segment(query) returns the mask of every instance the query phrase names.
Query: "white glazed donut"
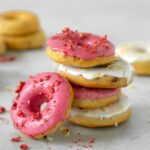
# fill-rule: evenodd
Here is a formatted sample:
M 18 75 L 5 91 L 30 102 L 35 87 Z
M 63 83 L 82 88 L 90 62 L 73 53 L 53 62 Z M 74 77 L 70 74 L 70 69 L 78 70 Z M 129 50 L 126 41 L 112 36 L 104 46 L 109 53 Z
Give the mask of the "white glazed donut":
M 110 65 L 104 66 L 98 66 L 90 68 L 85 68 L 73 67 L 64 65 L 60 65 L 58 71 L 63 75 L 69 80 L 75 84 L 83 86 L 91 87 L 95 87 L 90 84 L 91 82 L 92 84 L 92 81 L 97 79 L 97 78 L 101 79 L 100 78 L 104 80 L 105 77 L 106 79 L 106 76 L 112 77 L 120 79 L 126 79 L 126 85 L 128 85 L 132 80 L 132 76 L 133 70 L 132 66 L 122 59 L 118 57 L 116 57 L 114 62 L 109 64 Z M 118 88 L 118 86 L 116 87 L 115 86 L 109 87 L 111 86 L 110 84 L 104 87 L 103 86 L 101 87 L 100 83 L 97 83 L 96 88 L 114 88 Z M 73 79 L 77 81 L 79 77 L 82 77 L 82 81 L 84 79 L 85 81 L 84 84 L 80 84 L 83 81 L 80 82 L 75 82 L 71 80 Z M 84 85 L 86 84 L 85 82 L 88 82 L 88 80 L 90 85 Z M 72 78 L 70 78 L 68 77 L 71 76 Z M 107 83 L 105 84 L 108 84 L 108 78 Z M 121 87 L 123 87 L 124 86 L 119 86 Z M 100 82 L 102 82 L 101 80 Z
M 133 66 L 135 70 L 136 75 L 137 74 L 150 75 L 150 42 L 127 42 L 122 44 L 121 44 L 117 47 L 116 51 L 117 55 L 118 55 L 127 61 L 127 62 L 132 63 Z
M 125 95 L 121 95 L 120 99 L 116 102 L 110 105 L 104 107 L 100 107 L 95 109 L 81 109 L 77 107 L 72 107 L 68 117 L 68 120 L 76 124 L 78 124 L 84 126 L 91 127 L 106 126 L 110 126 L 115 125 L 124 121 L 128 118 L 131 111 L 131 104 L 129 100 Z

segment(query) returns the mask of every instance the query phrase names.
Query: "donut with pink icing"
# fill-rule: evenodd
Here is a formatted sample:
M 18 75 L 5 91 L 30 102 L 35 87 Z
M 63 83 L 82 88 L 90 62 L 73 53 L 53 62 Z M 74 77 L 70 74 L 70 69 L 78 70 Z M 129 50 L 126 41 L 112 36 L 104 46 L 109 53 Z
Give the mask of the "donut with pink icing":
M 121 93 L 121 89 L 119 88 L 110 89 L 98 88 L 91 88 L 83 87 L 75 85 L 72 85 L 73 89 L 74 96 L 74 100 L 72 105 L 76 107 L 85 108 L 87 108 L 92 109 L 97 108 L 101 106 L 105 106 L 113 103 L 117 101 L 120 97 Z
M 98 65 L 102 65 L 107 64 L 114 61 L 114 50 L 115 50 L 114 46 L 111 42 L 107 40 L 107 35 L 101 36 L 95 35 L 88 33 L 84 33 L 76 31 L 73 31 L 68 28 L 65 28 L 62 32 L 62 33 L 57 34 L 49 38 L 47 42 L 47 51 L 46 49 L 47 54 L 50 58 L 56 62 L 68 65 L 79 67 L 90 67 Z
M 34 138 L 40 138 L 50 133 L 55 131 L 58 127 L 65 119 L 70 109 L 73 97 L 73 94 L 72 89 L 68 82 L 62 76 L 57 73 L 52 73 L 46 72 L 48 73 L 41 73 L 34 76 L 29 79 L 28 81 L 19 83 L 16 90 L 16 94 L 13 100 L 12 106 L 11 109 L 11 118 L 13 122 L 15 128 L 17 129 L 23 134 L 29 137 Z M 43 110 L 41 107 L 44 102 L 46 105 Z

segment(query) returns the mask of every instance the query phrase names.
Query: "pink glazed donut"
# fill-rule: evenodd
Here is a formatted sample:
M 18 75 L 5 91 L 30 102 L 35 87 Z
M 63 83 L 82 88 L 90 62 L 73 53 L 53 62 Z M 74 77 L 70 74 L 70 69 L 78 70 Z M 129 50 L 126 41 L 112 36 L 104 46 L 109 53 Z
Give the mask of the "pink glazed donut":
M 56 62 L 71 66 L 82 67 L 90 67 L 98 65 L 102 65 L 110 63 L 114 61 L 114 50 L 115 50 L 114 46 L 111 42 L 107 40 L 107 36 L 106 35 L 102 36 L 94 35 L 90 33 L 84 33 L 76 31 L 73 31 L 68 28 L 65 28 L 62 32 L 62 33 L 57 34 L 49 38 L 47 42 L 47 48 L 46 52 L 49 57 Z
M 64 78 L 60 75 L 56 73 L 40 73 L 31 78 L 26 82 L 20 82 L 15 92 L 16 92 L 11 109 L 11 117 L 15 128 L 19 130 L 21 133 L 29 137 L 34 138 L 40 138 L 46 135 L 55 131 L 58 127 L 65 119 L 71 107 L 73 96 L 72 88 L 66 80 L 65 78 Z M 43 103 L 47 103 L 43 110 L 41 110 L 41 106 Z
M 100 88 L 91 88 L 83 87 L 75 85 L 72 85 L 74 96 L 74 98 L 72 106 L 83 108 L 93 109 L 98 108 L 100 107 L 109 105 L 119 100 L 121 93 L 121 89 L 119 88 L 108 89 Z

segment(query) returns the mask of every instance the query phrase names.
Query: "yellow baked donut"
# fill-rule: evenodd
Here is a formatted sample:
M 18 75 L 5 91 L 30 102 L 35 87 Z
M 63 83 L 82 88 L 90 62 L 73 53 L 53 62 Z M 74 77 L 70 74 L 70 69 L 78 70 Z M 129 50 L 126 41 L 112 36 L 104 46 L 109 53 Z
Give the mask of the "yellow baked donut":
M 0 56 L 4 54 L 6 50 L 6 47 L 3 39 L 2 38 L 1 36 L 0 38 Z
M 83 109 L 76 107 L 72 107 L 68 117 L 68 120 L 75 124 L 82 126 L 89 127 L 99 127 L 112 126 L 116 126 L 121 123 L 128 119 L 130 115 L 131 111 L 131 106 L 130 102 L 125 96 L 121 96 L 119 101 L 116 102 L 111 105 L 103 107 L 101 107 L 94 109 Z
M 39 22 L 38 17 L 34 14 L 30 12 L 26 11 L 10 11 L 2 13 L 0 15 L 0 33 L 2 34 L 15 36 L 13 35 L 23 35 L 38 31 L 39 29 Z
M 90 108 L 88 109 L 99 108 L 101 106 L 105 106 L 113 103 L 117 101 L 118 100 L 119 100 L 121 93 L 121 89 L 117 88 L 119 89 L 110 89 L 94 88 L 87 88 L 75 85 L 72 85 L 74 94 L 74 98 L 72 106 L 83 108 Z
M 111 42 L 107 40 L 107 36 L 101 36 L 95 35 L 88 33 L 84 33 L 76 31 L 73 31 L 68 28 L 65 28 L 62 32 L 62 33 L 57 34 L 49 38 L 47 42 L 47 48 L 46 52 L 49 57 L 55 62 L 71 66 L 80 67 L 90 67 L 100 65 L 108 64 L 114 61 L 114 50 L 115 50 L 114 46 Z
M 41 47 L 44 43 L 46 38 L 45 35 L 44 31 L 42 30 L 38 30 L 38 31 L 25 35 L 21 36 L 17 36 L 3 35 L 3 37 L 5 41 L 7 47 L 11 49 L 17 50 L 21 50 L 30 49 Z
M 76 84 L 74 85 L 79 85 L 84 87 L 95 88 L 118 88 L 127 86 L 128 84 L 132 82 L 132 76 L 133 70 L 132 66 L 125 61 L 120 58 L 115 58 L 115 62 L 108 64 L 110 65 L 104 66 L 100 66 L 89 68 L 84 68 L 74 67 L 63 65 L 59 65 L 59 69 L 58 69 L 60 73 L 61 74 L 69 80 L 70 82 Z
M 117 54 L 124 59 L 130 63 L 131 63 L 135 71 L 135 74 L 142 75 L 150 75 L 150 42 L 125 42 L 127 43 L 120 44 L 117 48 Z

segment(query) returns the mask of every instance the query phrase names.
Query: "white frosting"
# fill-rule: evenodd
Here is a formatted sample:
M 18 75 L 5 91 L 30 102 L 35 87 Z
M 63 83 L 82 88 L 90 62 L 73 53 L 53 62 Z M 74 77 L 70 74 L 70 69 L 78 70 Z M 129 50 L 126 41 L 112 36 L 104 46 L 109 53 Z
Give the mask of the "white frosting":
M 70 117 L 74 117 L 78 115 L 83 116 L 95 118 L 100 118 L 102 120 L 104 118 L 110 118 L 114 116 L 122 113 L 126 111 L 131 107 L 131 104 L 127 97 L 123 95 L 121 95 L 120 100 L 114 103 L 109 106 L 102 107 L 94 109 L 81 109 L 77 107 L 72 107 L 70 112 L 69 115 Z
M 150 61 L 150 42 L 128 42 L 121 44 L 117 47 L 116 52 L 117 54 L 128 62 L 131 63 L 139 61 Z
M 122 59 L 117 57 L 114 59 L 116 59 L 115 62 L 112 63 L 104 67 L 105 66 L 101 67 L 103 66 L 98 66 L 90 68 L 82 68 L 74 67 L 63 65 L 59 65 L 59 71 L 64 71 L 69 74 L 76 76 L 82 75 L 85 78 L 91 80 L 89 79 L 93 79 L 99 77 L 103 77 L 105 75 L 109 75 L 111 76 L 123 78 L 123 77 L 127 78 L 127 82 L 129 82 L 130 81 L 132 76 L 133 70 L 132 66 Z

